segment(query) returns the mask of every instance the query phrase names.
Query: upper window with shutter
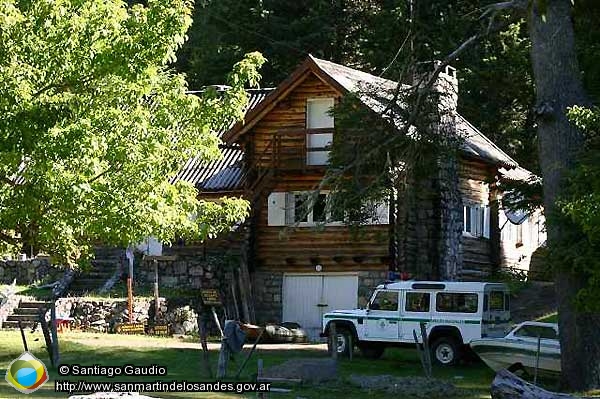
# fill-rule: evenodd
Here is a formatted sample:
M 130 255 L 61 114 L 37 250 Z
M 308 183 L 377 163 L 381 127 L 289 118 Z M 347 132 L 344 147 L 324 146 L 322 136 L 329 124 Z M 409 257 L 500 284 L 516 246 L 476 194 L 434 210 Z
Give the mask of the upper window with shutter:
M 308 165 L 326 165 L 328 162 L 329 148 L 333 140 L 334 119 L 330 112 L 335 103 L 333 98 L 316 98 L 307 100 L 306 113 L 306 127 L 308 131 L 306 139 L 307 153 L 306 161 Z
M 344 224 L 342 212 L 328 211 L 326 206 L 327 202 L 328 192 L 321 192 L 317 195 L 309 191 L 303 192 L 274 192 L 269 195 L 268 200 L 268 226 L 275 226 L 296 225 L 300 227 L 313 226 L 318 224 L 335 225 L 340 225 Z M 389 207 L 387 203 L 375 204 L 375 214 L 365 224 L 389 224 Z

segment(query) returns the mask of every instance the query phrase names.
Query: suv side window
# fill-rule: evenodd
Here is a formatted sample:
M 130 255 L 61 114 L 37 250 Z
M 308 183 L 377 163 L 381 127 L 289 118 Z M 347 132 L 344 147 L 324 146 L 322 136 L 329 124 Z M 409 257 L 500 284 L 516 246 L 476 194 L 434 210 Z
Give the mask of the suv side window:
M 418 292 L 406 292 L 406 298 L 405 311 L 410 312 L 429 312 L 430 308 L 430 293 Z
M 373 310 L 396 311 L 398 310 L 398 301 L 399 293 L 396 291 L 386 291 L 382 290 L 378 291 L 375 297 L 371 303 L 369 308 Z
M 476 313 L 478 308 L 478 295 L 474 293 L 438 293 L 436 296 L 436 310 L 439 312 L 470 313 Z

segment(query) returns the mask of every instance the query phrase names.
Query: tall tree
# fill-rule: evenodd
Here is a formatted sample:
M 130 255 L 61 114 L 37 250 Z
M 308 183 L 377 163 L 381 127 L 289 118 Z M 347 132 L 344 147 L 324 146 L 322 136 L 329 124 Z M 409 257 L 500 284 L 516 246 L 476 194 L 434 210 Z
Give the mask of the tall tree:
M 221 95 L 209 91 L 202 97 L 187 95 L 185 78 L 169 68 L 191 22 L 192 2 L 156 0 L 130 7 L 120 0 L 2 0 L 0 4 L 0 176 L 0 240 L 22 247 L 26 253 L 44 251 L 71 265 L 88 254 L 93 243 L 124 244 L 136 242 L 149 234 L 167 242 L 178 233 L 200 236 L 209 234 L 244 215 L 247 203 L 240 200 L 225 200 L 220 204 L 198 202 L 194 186 L 180 182 L 171 185 L 170 180 L 190 157 L 197 156 L 208 160 L 219 156 L 218 140 L 211 131 L 242 116 L 241 111 L 247 100 L 243 84 L 258 82 L 257 66 L 264 60 L 256 53 L 237 64 L 231 77 L 232 89 Z
M 572 20 L 572 2 L 568 0 L 555 0 L 544 2 L 534 2 L 530 7 L 528 22 L 532 45 L 531 54 L 537 101 L 536 105 L 540 158 L 543 180 L 544 204 L 547 217 L 548 243 L 551 250 L 556 247 L 571 234 L 572 226 L 561 223 L 556 215 L 556 204 L 565 192 L 565 174 L 574 167 L 577 157 L 583 148 L 584 137 L 581 130 L 569 120 L 567 113 L 570 107 L 590 105 L 590 101 L 584 89 L 577 57 L 575 37 Z M 589 273 L 571 263 L 557 267 L 556 282 L 559 307 L 559 324 L 561 331 L 562 378 L 565 385 L 580 390 L 600 387 L 600 341 L 597 336 L 600 329 L 600 313 L 577 307 L 576 300 L 579 293 L 588 286 Z

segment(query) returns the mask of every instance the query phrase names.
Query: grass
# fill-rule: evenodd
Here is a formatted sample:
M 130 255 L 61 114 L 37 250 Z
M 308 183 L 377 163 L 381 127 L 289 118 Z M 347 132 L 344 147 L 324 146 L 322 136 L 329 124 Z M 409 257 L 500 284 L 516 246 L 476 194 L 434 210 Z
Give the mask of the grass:
M 201 364 L 201 351 L 197 348 L 181 348 L 185 344 L 175 338 L 166 338 L 80 333 L 68 333 L 60 336 L 61 364 L 108 365 L 123 365 L 128 363 L 136 365 L 148 365 L 155 364 L 167 367 L 168 373 L 164 380 L 210 381 Z M 374 361 L 357 356 L 351 361 L 345 359 L 340 361 L 340 382 L 326 384 L 293 386 L 291 394 L 270 394 L 283 399 L 300 397 L 309 398 L 320 398 L 325 396 L 329 399 L 362 397 L 389 399 L 389 394 L 381 391 L 366 392 L 348 384 L 346 380 L 352 374 L 372 375 L 419 376 L 424 375 L 415 349 L 388 349 L 382 359 Z M 449 380 L 465 393 L 461 398 L 489 398 L 489 389 L 494 373 L 481 363 L 449 368 L 434 368 L 434 377 Z M 326 353 L 318 346 L 303 350 L 274 350 L 260 349 L 253 357 L 240 377 L 239 381 L 250 381 L 256 376 L 256 364 L 259 357 L 263 359 L 265 367 L 276 365 L 293 358 L 325 357 Z M 0 331 L 0 398 L 23 397 L 7 384 L 2 377 L 10 362 L 21 354 L 22 346 L 19 332 Z M 158 393 L 153 395 L 163 398 L 233 398 L 241 395 L 219 393 Z M 49 366 L 41 333 L 28 334 L 29 350 Z M 35 393 L 35 397 L 52 398 L 65 398 L 69 395 L 54 392 L 54 385 L 50 381 Z M 118 377 L 118 381 L 153 381 L 157 377 Z M 236 362 L 229 365 L 230 374 L 237 369 L 243 358 L 238 354 Z M 213 373 L 216 366 L 218 353 L 211 350 L 210 357 Z M 48 367 L 51 380 L 67 378 L 58 376 L 56 368 Z M 86 377 L 86 380 L 102 382 L 111 380 L 99 377 Z M 257 394 L 246 394 L 242 397 L 254 398 Z M 76 376 L 67 379 L 76 380 Z

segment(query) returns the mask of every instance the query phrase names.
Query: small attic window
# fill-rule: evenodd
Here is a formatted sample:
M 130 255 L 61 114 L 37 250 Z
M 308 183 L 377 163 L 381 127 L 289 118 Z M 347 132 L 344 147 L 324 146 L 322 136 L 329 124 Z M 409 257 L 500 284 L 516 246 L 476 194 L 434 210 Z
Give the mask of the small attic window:
M 328 113 L 334 106 L 334 98 L 315 98 L 307 100 L 306 113 L 306 128 L 311 131 L 307 136 L 306 144 L 307 148 L 307 165 L 325 165 L 328 163 L 329 149 L 333 139 L 334 117 Z M 322 129 L 326 131 L 314 132 L 314 130 L 319 130 Z

